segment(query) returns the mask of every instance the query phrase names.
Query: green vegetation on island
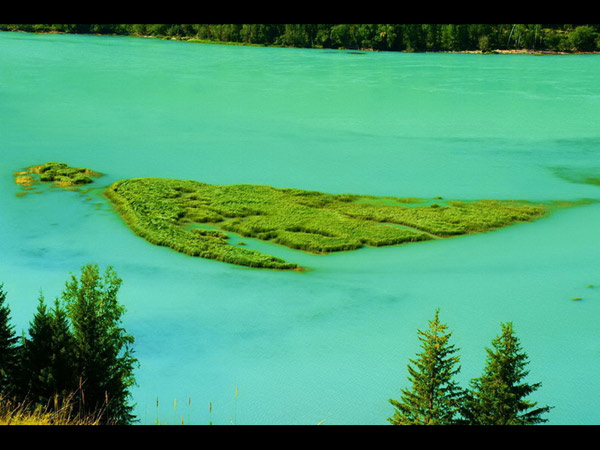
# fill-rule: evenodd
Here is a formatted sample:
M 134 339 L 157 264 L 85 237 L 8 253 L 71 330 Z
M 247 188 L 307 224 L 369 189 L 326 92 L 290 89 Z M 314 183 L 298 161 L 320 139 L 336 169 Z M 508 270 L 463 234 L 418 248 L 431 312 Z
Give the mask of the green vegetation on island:
M 56 162 L 47 162 L 47 163 L 27 168 L 25 170 L 14 173 L 16 183 L 20 185 L 27 191 L 34 190 L 33 186 L 39 183 L 53 183 L 54 186 L 65 188 L 74 188 L 88 184 L 93 182 L 93 179 L 102 175 L 87 168 L 79 168 L 71 167 L 64 163 Z
M 0 24 L 0 30 L 48 33 L 72 33 L 140 36 L 200 42 L 308 48 L 363 49 L 382 51 L 426 52 L 449 51 L 476 51 L 487 53 L 496 51 L 567 52 L 590 52 L 599 50 L 600 24 L 595 24 Z
M 489 231 L 515 223 L 532 221 L 544 215 L 548 208 L 544 205 L 513 201 L 484 200 L 465 202 L 421 199 L 323 193 L 297 189 L 279 189 L 267 186 L 247 185 L 211 185 L 194 181 L 156 178 L 137 178 L 118 181 L 106 189 L 105 193 L 130 228 L 138 235 L 154 244 L 168 247 L 186 254 L 250 267 L 299 270 L 298 265 L 260 252 L 228 244 L 227 232 L 258 239 L 317 254 L 357 249 L 366 246 L 387 246 Z

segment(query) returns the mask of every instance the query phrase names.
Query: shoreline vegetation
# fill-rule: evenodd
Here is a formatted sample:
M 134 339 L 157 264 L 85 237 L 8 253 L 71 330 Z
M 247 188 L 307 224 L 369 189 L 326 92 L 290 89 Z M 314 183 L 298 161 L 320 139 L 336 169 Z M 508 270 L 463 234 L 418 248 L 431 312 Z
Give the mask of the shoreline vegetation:
M 472 53 L 481 54 L 522 54 L 543 55 L 600 54 L 600 25 L 596 24 L 0 24 L 0 31 L 30 32 L 41 34 L 68 34 L 119 35 L 212 44 L 232 45 L 372 51 Z

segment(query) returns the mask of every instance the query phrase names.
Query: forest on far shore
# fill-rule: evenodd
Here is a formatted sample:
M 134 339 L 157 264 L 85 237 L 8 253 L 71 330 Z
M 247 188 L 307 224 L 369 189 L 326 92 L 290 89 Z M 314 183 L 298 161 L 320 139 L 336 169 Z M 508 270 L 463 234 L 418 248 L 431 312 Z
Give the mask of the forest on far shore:
M 43 33 L 60 33 L 126 35 L 239 44 L 309 48 L 354 49 L 386 51 L 424 52 L 449 51 L 480 51 L 486 53 L 502 50 L 526 50 L 536 52 L 595 52 L 600 50 L 600 24 L 0 24 L 0 31 L 19 31 Z

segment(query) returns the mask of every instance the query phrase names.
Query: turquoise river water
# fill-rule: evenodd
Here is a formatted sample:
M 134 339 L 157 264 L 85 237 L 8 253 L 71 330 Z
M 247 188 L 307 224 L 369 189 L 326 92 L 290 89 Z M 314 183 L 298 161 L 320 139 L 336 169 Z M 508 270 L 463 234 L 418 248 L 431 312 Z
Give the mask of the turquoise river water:
M 140 363 L 133 392 L 139 423 L 292 424 L 384 424 L 394 410 L 388 401 L 407 386 L 407 363 L 420 349 L 417 335 L 438 308 L 460 351 L 462 370 L 457 378 L 464 386 L 484 369 L 485 348 L 500 332 L 500 322 L 512 321 L 530 361 L 528 382 L 543 382 L 531 399 L 554 407 L 547 416 L 551 424 L 596 424 L 600 422 L 600 202 L 560 210 L 541 220 L 468 237 L 316 256 L 259 241 L 249 245 L 313 269 L 303 273 L 251 269 L 190 257 L 150 244 L 131 233 L 101 194 L 102 188 L 119 179 L 150 176 L 190 179 L 216 184 L 261 184 L 342 193 L 462 199 L 600 200 L 600 186 L 578 182 L 585 177 L 600 177 L 600 56 L 588 55 L 557 56 L 383 53 L 204 45 L 141 38 L 0 33 L 0 282 L 4 282 L 16 330 L 27 330 L 41 289 L 48 300 L 60 295 L 67 279 L 85 264 L 112 265 L 124 281 L 118 300 L 127 307 L 123 326 L 136 338 L 135 351 Z M 12 172 L 51 160 L 105 172 L 90 195 L 47 188 L 43 194 L 18 197 Z

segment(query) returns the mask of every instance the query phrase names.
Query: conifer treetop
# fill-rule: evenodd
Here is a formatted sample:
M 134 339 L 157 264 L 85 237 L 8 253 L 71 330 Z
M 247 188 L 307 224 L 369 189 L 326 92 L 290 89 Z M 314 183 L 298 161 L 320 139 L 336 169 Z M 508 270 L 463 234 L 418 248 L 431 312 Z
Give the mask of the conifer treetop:
M 390 402 L 396 409 L 394 416 L 388 419 L 392 424 L 401 425 L 441 425 L 456 423 L 462 391 L 453 378 L 460 372 L 458 349 L 450 343 L 451 333 L 446 325 L 440 322 L 438 308 L 426 331 L 417 331 L 421 342 L 422 352 L 418 354 L 416 359 L 411 359 L 408 366 L 409 380 L 412 385 L 411 389 L 403 389 L 400 402 L 390 398 Z

